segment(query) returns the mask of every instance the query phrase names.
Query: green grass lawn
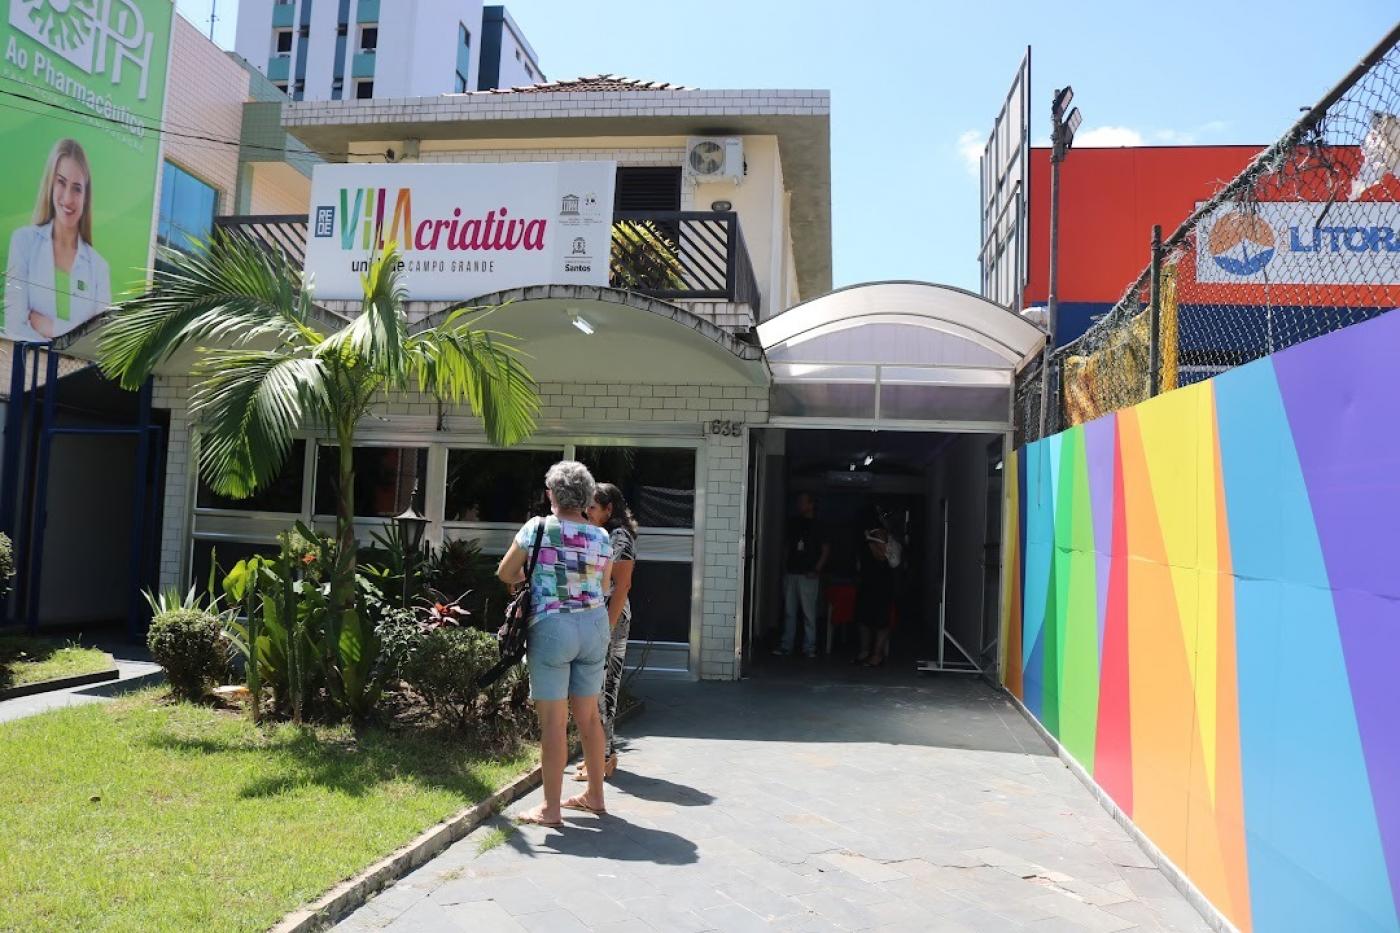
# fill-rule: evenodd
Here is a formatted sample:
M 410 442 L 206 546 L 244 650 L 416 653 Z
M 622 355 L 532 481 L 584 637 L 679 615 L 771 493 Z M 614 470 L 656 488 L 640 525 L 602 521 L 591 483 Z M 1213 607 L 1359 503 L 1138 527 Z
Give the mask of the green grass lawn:
M 0 636 L 0 688 L 25 685 L 114 669 L 115 665 L 111 657 L 101 650 L 81 647 L 75 643 L 53 639 L 35 638 L 20 636 Z
M 487 761 L 457 740 L 414 733 L 277 725 L 255 730 L 245 718 L 194 705 L 171 705 L 154 689 L 109 703 L 62 710 L 0 725 L 0 930 L 250 931 L 267 929 L 284 915 L 397 848 L 440 819 L 488 795 L 531 764 L 533 752 Z

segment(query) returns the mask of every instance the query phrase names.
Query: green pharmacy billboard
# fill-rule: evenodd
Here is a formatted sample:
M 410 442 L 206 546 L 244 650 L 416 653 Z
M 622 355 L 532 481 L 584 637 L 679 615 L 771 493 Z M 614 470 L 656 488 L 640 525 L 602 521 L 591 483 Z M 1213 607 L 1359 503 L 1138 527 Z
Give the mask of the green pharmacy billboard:
M 149 269 L 173 8 L 171 0 L 0 0 L 8 9 L 0 27 L 0 138 L 5 142 L 5 174 L 0 189 L 0 258 L 4 262 L 3 335 L 14 340 L 45 341 L 71 330 L 146 284 Z

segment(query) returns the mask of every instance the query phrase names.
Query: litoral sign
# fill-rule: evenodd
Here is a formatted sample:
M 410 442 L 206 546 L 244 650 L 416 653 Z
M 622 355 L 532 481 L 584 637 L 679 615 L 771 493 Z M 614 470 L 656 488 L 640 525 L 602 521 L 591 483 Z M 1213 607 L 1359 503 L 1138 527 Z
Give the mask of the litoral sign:
M 361 297 L 360 278 L 373 254 L 393 243 L 399 248 L 408 297 L 415 300 L 465 300 L 505 289 L 542 284 L 607 285 L 615 169 L 613 161 L 500 164 L 345 164 L 316 166 L 313 177 L 306 269 L 314 275 L 315 295 L 331 300 Z
M 1261 202 L 1247 210 L 1229 204 L 1207 219 L 1197 240 L 1197 282 L 1219 284 L 1400 285 L 1400 203 L 1382 202 L 1291 202 Z

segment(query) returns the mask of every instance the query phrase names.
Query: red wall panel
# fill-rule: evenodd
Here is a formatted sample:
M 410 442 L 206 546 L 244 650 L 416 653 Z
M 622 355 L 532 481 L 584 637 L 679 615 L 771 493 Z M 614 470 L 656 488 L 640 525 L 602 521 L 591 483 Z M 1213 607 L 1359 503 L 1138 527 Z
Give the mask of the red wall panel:
M 1151 226 L 1160 223 L 1165 237 L 1224 184 L 1236 176 L 1262 149 L 1257 146 L 1090 148 L 1071 151 L 1061 168 L 1059 297 L 1062 302 L 1115 302 L 1149 261 Z M 1025 299 L 1027 306 L 1045 303 L 1048 289 L 1050 177 L 1049 148 L 1033 148 L 1030 155 L 1029 272 Z

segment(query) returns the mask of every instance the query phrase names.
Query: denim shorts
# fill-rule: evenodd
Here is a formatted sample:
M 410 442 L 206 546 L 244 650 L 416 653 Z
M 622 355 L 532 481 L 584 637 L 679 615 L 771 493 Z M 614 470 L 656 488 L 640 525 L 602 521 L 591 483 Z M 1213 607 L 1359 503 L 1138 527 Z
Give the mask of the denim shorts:
M 574 697 L 597 696 L 602 689 L 610 633 L 606 606 L 566 613 L 546 613 L 531 620 L 528 633 L 526 654 L 532 700 L 561 700 Z

